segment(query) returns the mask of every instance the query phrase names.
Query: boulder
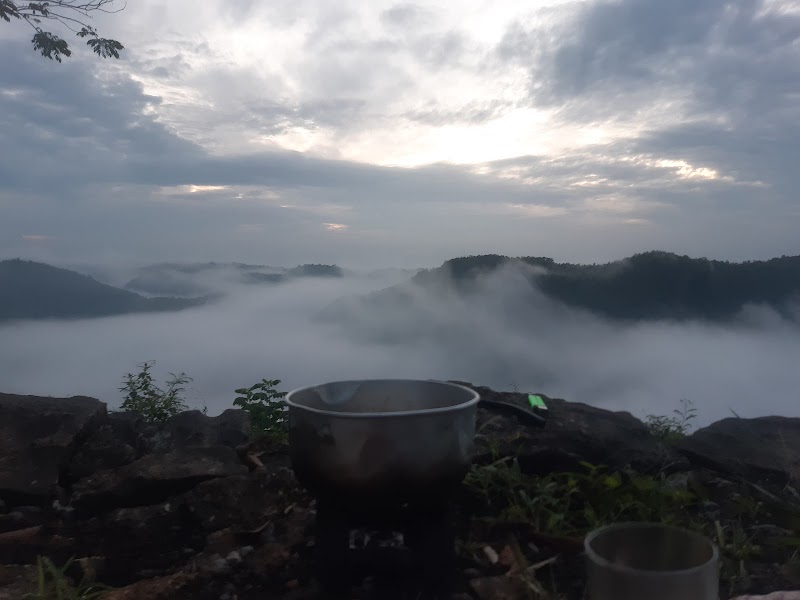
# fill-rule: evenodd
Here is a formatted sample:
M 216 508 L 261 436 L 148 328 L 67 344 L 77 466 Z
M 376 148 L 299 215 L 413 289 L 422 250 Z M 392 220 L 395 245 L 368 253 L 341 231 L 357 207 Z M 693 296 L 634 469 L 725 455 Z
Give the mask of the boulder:
M 479 406 L 474 460 L 478 462 L 491 461 L 492 455 L 517 456 L 521 468 L 525 473 L 538 474 L 579 469 L 581 461 L 614 468 L 629 466 L 643 473 L 677 470 L 688 466 L 685 458 L 653 437 L 644 424 L 627 412 L 614 412 L 580 403 L 569 402 L 539 394 L 545 401 L 548 411 L 542 411 L 547 421 L 542 427 L 524 415 L 531 412 L 527 394 L 497 392 L 485 387 L 475 386 L 468 383 L 456 382 L 476 390 L 484 401 Z M 505 409 L 511 404 L 517 409 Z
M 234 448 L 246 443 L 249 438 L 250 424 L 249 415 L 246 411 L 238 409 L 229 409 L 215 417 L 210 417 L 197 410 L 184 411 L 169 418 L 163 423 L 147 423 L 138 413 L 130 411 L 113 412 L 109 416 L 109 424 L 116 439 L 134 448 L 137 458 L 152 452 L 168 452 L 182 448 L 202 446 L 226 446 Z
M 75 544 L 73 539 L 60 535 L 54 527 L 41 525 L 12 531 L 0 534 L 0 564 L 29 564 L 35 561 L 37 556 L 46 556 L 55 562 L 64 562 L 75 553 Z
M 264 525 L 270 515 L 274 514 L 283 500 L 276 492 L 270 489 L 270 475 L 264 472 L 255 472 L 247 475 L 238 475 L 210 480 L 199 484 L 186 494 L 183 500 L 191 513 L 198 519 L 204 529 L 209 532 L 230 528 L 239 531 L 250 531 Z
M 755 480 L 773 480 L 777 483 L 783 485 L 792 480 L 800 481 L 800 418 L 769 416 L 749 419 L 727 418 L 700 429 L 678 442 L 676 446 L 692 463 L 727 474 Z
M 112 423 L 107 423 L 96 430 L 89 437 L 76 451 L 65 470 L 62 483 L 67 486 L 98 471 L 115 468 L 128 464 L 137 458 L 137 449 L 118 436 Z
M 246 473 L 247 469 L 241 463 L 234 449 L 224 446 L 186 448 L 170 452 L 149 454 L 121 467 L 97 472 L 77 482 L 72 489 L 71 504 L 77 511 L 84 514 L 102 512 L 121 507 L 130 507 L 161 502 L 174 495 L 184 493 L 202 481 Z
M 20 566 L 16 566 L 0 565 L 0 600 L 19 600 L 37 592 L 37 573 L 36 568 L 30 565 Z
M 200 598 L 203 588 L 207 581 L 207 577 L 202 573 L 179 572 L 174 574 L 142 580 L 127 586 L 115 589 L 103 596 L 103 600 L 196 600 Z
M 58 495 L 58 484 L 61 473 L 76 448 L 107 416 L 106 405 L 97 399 L 80 396 L 61 398 L 0 394 L 0 498 L 11 507 L 22 504 L 49 505 Z
M 178 502 L 168 501 L 156 505 L 116 509 L 87 525 L 83 536 L 92 531 L 97 541 L 95 551 L 105 557 L 104 581 L 115 586 L 128 584 L 139 579 L 161 575 L 169 571 L 172 566 L 181 564 L 203 545 L 205 537 L 195 520 L 187 513 L 184 506 Z
M 246 443 L 249 439 L 250 425 L 249 415 L 246 411 L 238 409 L 228 409 L 215 417 L 209 417 L 198 410 L 184 411 L 169 418 L 164 424 L 157 427 L 149 427 L 149 431 L 144 432 L 142 442 L 146 452 L 165 452 L 177 449 L 200 446 L 225 446 L 233 448 Z

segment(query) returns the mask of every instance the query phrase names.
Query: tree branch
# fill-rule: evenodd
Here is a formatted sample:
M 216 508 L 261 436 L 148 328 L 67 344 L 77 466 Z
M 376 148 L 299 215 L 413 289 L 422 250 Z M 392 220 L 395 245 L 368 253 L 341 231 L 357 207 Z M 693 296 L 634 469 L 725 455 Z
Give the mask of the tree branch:
M 120 12 L 128 6 L 126 1 L 122 7 L 116 9 L 108 8 L 118 0 L 54 0 L 23 3 L 16 0 L 0 0 L 0 19 L 10 23 L 12 18 L 25 21 L 37 31 L 32 40 L 35 49 L 40 50 L 42 55 L 61 62 L 61 56 L 71 56 L 71 51 L 66 41 L 39 27 L 43 20 L 57 22 L 82 38 L 91 37 L 86 42 L 98 56 L 119 58 L 119 51 L 124 48 L 118 41 L 100 37 L 95 29 L 85 21 L 92 18 L 91 12 L 97 11 L 108 14 Z M 77 16 L 70 16 L 63 11 L 71 11 Z

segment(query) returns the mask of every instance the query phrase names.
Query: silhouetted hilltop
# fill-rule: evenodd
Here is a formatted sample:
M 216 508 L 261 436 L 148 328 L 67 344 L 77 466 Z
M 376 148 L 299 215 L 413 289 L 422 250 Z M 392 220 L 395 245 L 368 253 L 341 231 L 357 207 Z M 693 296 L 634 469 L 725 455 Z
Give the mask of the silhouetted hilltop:
M 461 287 L 482 275 L 510 265 L 539 267 L 530 278 L 546 295 L 555 300 L 607 316 L 626 319 L 685 318 L 725 319 L 733 316 L 748 304 L 765 304 L 781 312 L 787 311 L 791 303 L 800 299 L 800 256 L 784 256 L 764 261 L 747 261 L 739 263 L 688 257 L 661 251 L 648 251 L 619 261 L 588 265 L 560 263 L 545 257 L 525 257 L 513 258 L 497 255 L 461 257 L 447 261 L 439 268 L 422 271 L 411 280 L 421 285 L 446 284 Z
M 108 316 L 139 312 L 168 311 L 178 310 L 203 303 L 206 299 L 185 299 L 165 297 L 155 298 L 146 298 L 137 294 L 101 283 L 87 275 L 37 262 L 15 259 L 0 261 L 0 320 L 58 318 L 78 318 Z

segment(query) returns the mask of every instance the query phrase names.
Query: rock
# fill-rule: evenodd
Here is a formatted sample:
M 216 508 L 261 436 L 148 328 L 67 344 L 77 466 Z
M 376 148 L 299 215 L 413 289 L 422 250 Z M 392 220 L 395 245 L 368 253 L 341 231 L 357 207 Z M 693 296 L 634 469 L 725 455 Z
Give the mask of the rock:
M 269 571 L 276 571 L 281 569 L 290 561 L 290 553 L 286 546 L 276 543 L 268 543 L 257 548 L 245 558 L 246 562 L 256 568 L 260 568 Z
M 12 531 L 36 526 L 41 524 L 40 520 L 20 512 L 14 511 L 4 515 L 0 515 L 0 534 Z
M 137 458 L 137 452 L 134 447 L 119 437 L 114 430 L 113 426 L 109 423 L 100 427 L 90 435 L 86 442 L 79 447 L 72 458 L 65 472 L 64 481 L 65 485 L 71 485 L 81 479 L 101 470 L 111 469 L 128 464 Z
M 227 574 L 230 570 L 230 566 L 227 560 L 221 557 L 220 557 L 213 560 L 211 564 L 210 570 L 217 574 Z
M 155 429 L 151 427 L 141 438 L 147 452 L 167 452 L 172 450 L 198 446 L 223 446 L 234 448 L 246 443 L 249 438 L 250 426 L 249 413 L 239 409 L 229 409 L 215 417 L 208 417 L 198 410 L 184 411 L 169 418 L 166 422 Z
M 239 547 L 240 543 L 240 539 L 235 532 L 230 529 L 222 529 L 224 530 L 215 531 L 206 536 L 204 551 L 207 555 L 211 553 L 221 556 L 225 556 Z
M 61 398 L 0 394 L 0 498 L 10 506 L 26 504 L 48 505 L 57 496 L 59 477 L 75 449 L 107 416 L 106 405 L 98 400 L 81 396 Z
M 700 429 L 678 442 L 677 447 L 694 464 L 730 475 L 759 480 L 774 480 L 783 485 L 793 479 L 800 479 L 800 418 L 769 416 L 750 419 L 727 418 Z
M 141 578 L 141 574 L 162 575 L 172 567 L 185 561 L 185 548 L 201 548 L 205 537 L 199 527 L 179 504 L 167 502 L 150 506 L 121 508 L 81 523 L 75 523 L 69 533 L 82 535 L 85 551 L 92 551 L 105 557 L 104 572 L 104 581 L 112 585 L 126 585 Z
M 685 459 L 652 436 L 644 424 L 627 412 L 613 412 L 584 404 L 551 398 L 539 393 L 547 404 L 546 425 L 539 427 L 507 410 L 499 411 L 489 404 L 481 405 L 477 420 L 478 434 L 475 447 L 475 462 L 491 461 L 491 452 L 495 451 L 501 456 L 518 456 L 520 466 L 524 473 L 538 474 L 579 469 L 582 461 L 611 468 L 621 468 L 628 465 L 643 473 L 657 472 L 670 466 L 675 470 L 688 466 Z M 490 389 L 461 382 L 457 382 L 476 390 L 483 400 L 511 404 L 530 411 L 526 394 L 497 392 Z
M 36 568 L 28 565 L 24 566 L 16 566 L 0 565 L 0 600 L 19 600 L 27 597 L 28 594 L 33 594 L 37 591 L 36 578 Z
M 516 600 L 528 597 L 530 591 L 526 584 L 520 579 L 515 577 L 499 576 L 476 579 L 472 579 L 469 584 L 480 600 Z
M 739 596 L 731 600 L 800 600 L 800 591 L 777 591 L 779 592 L 774 592 L 767 595 L 761 595 L 757 596 L 753 595 Z
M 208 578 L 208 574 L 179 572 L 174 574 L 143 580 L 121 588 L 116 589 L 104 595 L 102 600 L 191 600 L 201 597 L 199 593 L 203 588 Z
M 57 563 L 66 562 L 75 552 L 75 544 L 74 540 L 55 533 L 51 528 L 39 526 L 11 531 L 0 535 L 0 564 L 29 564 L 35 561 L 37 556 L 46 556 Z
M 280 499 L 278 495 L 269 489 L 270 477 L 267 473 L 255 472 L 251 474 L 235 475 L 203 482 L 186 494 L 185 501 L 191 512 L 196 516 L 207 531 L 213 531 L 231 528 L 240 531 L 251 531 L 264 524 L 269 513 L 274 512 Z
M 130 507 L 160 502 L 170 497 L 187 491 L 199 483 L 214 478 L 246 473 L 246 468 L 241 464 L 235 451 L 231 448 L 223 446 L 213 446 L 182 449 L 167 453 L 149 454 L 129 464 L 115 469 L 100 471 L 76 483 L 72 491 L 72 506 L 82 514 L 106 511 L 119 507 Z

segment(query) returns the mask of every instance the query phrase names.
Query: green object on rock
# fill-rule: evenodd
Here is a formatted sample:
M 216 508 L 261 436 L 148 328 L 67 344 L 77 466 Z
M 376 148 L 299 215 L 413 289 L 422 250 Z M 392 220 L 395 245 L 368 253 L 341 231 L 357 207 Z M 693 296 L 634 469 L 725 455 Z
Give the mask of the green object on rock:
M 547 407 L 540 395 L 530 394 L 528 396 L 529 403 L 532 408 L 538 408 L 542 409 L 547 410 Z

